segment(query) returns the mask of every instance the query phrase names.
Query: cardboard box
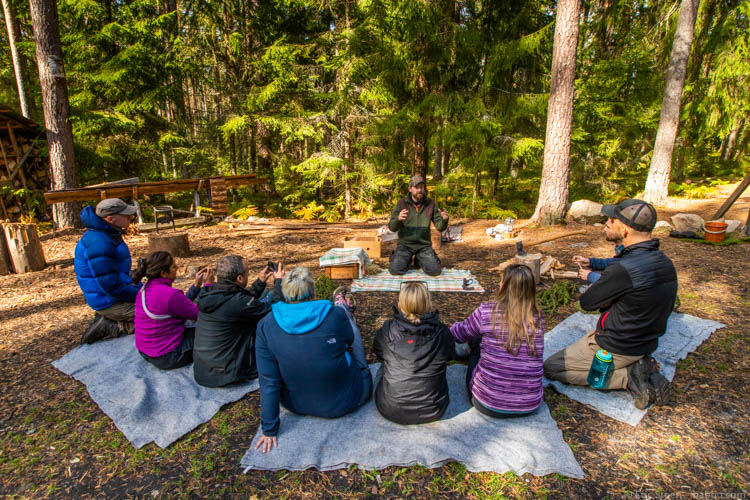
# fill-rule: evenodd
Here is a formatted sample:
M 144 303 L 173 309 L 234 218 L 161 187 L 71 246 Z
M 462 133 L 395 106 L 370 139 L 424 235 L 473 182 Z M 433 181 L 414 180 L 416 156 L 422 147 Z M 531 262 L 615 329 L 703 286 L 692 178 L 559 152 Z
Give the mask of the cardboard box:
M 358 237 L 346 237 L 343 242 L 343 248 L 357 248 L 355 247 L 363 248 L 370 258 L 381 258 L 381 240 L 377 237 L 360 236 Z
M 354 279 L 358 278 L 359 274 L 359 264 L 344 264 L 346 265 L 334 266 L 325 266 L 325 274 L 328 278 L 333 279 Z

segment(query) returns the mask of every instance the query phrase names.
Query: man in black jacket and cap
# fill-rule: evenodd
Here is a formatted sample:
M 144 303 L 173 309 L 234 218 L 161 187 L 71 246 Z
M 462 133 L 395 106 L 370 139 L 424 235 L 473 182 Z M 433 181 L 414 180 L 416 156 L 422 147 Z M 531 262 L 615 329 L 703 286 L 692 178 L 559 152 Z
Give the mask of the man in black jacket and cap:
M 278 264 L 277 270 L 273 271 L 267 267 L 263 269 L 250 288 L 246 288 L 248 281 L 248 270 L 244 259 L 238 255 L 231 255 L 220 258 L 216 267 L 217 283 L 210 287 L 203 287 L 196 301 L 200 313 L 197 320 L 193 353 L 194 363 L 194 378 L 198 384 L 209 387 L 218 387 L 237 382 L 247 381 L 257 377 L 254 349 L 257 323 L 270 311 L 270 296 L 265 296 L 266 280 L 273 275 L 275 279 L 275 289 L 272 297 L 277 300 L 281 298 L 280 286 L 284 273 L 282 263 Z
M 667 404 L 671 394 L 671 386 L 665 377 L 659 373 L 656 361 L 649 355 L 658 348 L 658 338 L 665 333 L 668 318 L 674 307 L 678 285 L 676 271 L 671 261 L 659 248 L 659 240 L 650 236 L 656 222 L 656 212 L 653 206 L 641 200 L 629 199 L 615 205 L 603 205 L 602 214 L 608 217 L 603 233 L 608 241 L 622 240 L 624 249 L 602 273 L 601 277 L 582 294 L 579 302 L 584 310 L 599 310 L 601 314 L 594 330 L 564 350 L 549 357 L 543 365 L 546 378 L 576 385 L 588 385 L 587 376 L 594 356 L 600 348 L 613 354 L 614 371 L 606 389 L 627 389 L 634 398 L 636 408 L 643 409 L 652 403 Z

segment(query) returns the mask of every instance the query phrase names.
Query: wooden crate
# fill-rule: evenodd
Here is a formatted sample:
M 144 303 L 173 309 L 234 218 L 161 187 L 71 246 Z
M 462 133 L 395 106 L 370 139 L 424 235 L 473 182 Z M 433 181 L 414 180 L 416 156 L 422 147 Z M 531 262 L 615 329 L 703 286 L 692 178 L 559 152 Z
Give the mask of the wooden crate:
M 343 248 L 363 248 L 370 258 L 381 258 L 381 241 L 379 237 L 358 236 L 353 237 L 346 237 L 343 242 Z
M 347 265 L 335 266 L 325 266 L 325 274 L 328 278 L 333 279 L 353 279 L 358 278 L 359 274 L 358 270 L 359 266 L 358 264 L 345 264 Z

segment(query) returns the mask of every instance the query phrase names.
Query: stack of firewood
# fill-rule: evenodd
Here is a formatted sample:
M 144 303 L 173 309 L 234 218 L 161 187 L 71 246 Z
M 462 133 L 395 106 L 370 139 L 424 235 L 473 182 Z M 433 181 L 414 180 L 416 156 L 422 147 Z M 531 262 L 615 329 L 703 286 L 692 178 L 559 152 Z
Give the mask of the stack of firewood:
M 5 131 L 0 137 L 0 220 L 13 221 L 18 221 L 23 214 L 41 219 L 44 214 L 45 206 L 42 193 L 49 188 L 48 168 L 46 158 L 39 157 L 39 147 L 33 145 L 33 140 L 18 133 L 9 134 Z M 16 167 L 21 164 L 20 168 Z

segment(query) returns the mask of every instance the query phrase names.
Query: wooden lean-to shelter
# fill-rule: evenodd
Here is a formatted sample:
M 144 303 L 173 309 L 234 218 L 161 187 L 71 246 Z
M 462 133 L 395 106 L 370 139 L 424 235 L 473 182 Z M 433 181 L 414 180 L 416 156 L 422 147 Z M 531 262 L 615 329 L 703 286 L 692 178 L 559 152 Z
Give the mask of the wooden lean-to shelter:
M 47 162 L 40 154 L 40 144 L 45 144 L 44 128 L 33 121 L 22 116 L 6 105 L 0 103 L 0 220 L 17 221 L 25 214 L 40 217 L 44 211 L 44 204 L 41 197 L 49 185 Z M 32 201 L 38 198 L 38 202 Z

